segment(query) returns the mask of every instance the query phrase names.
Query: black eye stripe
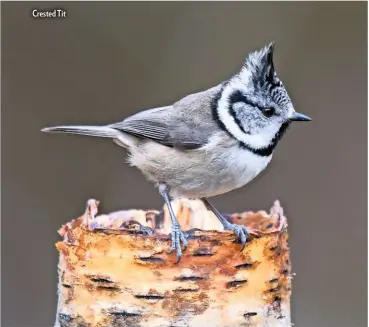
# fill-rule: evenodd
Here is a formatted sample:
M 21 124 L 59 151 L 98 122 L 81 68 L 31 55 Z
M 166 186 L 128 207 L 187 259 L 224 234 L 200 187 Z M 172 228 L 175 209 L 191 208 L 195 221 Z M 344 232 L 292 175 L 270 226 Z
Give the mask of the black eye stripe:
M 244 103 L 248 105 L 256 108 L 262 111 L 271 109 L 275 112 L 272 114 L 276 113 L 276 108 L 275 110 L 274 106 L 270 105 L 266 107 L 259 105 L 254 102 L 240 91 L 238 90 L 232 93 L 229 98 L 230 105 L 232 108 L 232 104 L 239 103 L 239 102 Z
M 233 118 L 235 122 L 243 133 L 248 134 L 249 134 L 249 132 L 245 130 L 243 125 L 241 121 L 238 117 L 236 112 L 233 107 L 233 104 L 241 102 L 244 103 L 246 98 L 240 91 L 235 91 L 237 92 L 232 93 L 229 100 L 229 104 L 228 111 L 230 116 L 233 117 Z
M 229 98 L 230 105 L 241 102 L 253 107 L 257 108 L 261 110 L 270 108 L 270 106 L 266 107 L 264 107 L 254 102 L 248 97 L 241 92 L 242 91 L 237 90 L 232 93 Z
M 236 91 L 235 91 L 231 94 L 229 100 L 231 105 L 232 104 L 240 102 L 241 102 L 254 107 L 260 107 L 240 91 L 238 90 Z

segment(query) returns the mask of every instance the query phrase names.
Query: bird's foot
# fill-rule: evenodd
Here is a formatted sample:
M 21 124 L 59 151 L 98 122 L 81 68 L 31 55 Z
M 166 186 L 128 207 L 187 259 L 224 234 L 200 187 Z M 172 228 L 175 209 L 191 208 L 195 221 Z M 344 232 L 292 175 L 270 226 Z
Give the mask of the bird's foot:
M 182 255 L 182 251 L 181 244 L 182 242 L 183 247 L 183 251 L 185 251 L 188 245 L 187 237 L 190 236 L 182 231 L 180 226 L 176 224 L 175 223 L 172 227 L 171 236 L 172 243 L 171 248 L 166 252 L 169 254 L 174 252 L 175 250 L 177 253 L 177 259 L 176 263 L 178 263 L 181 259 Z
M 231 230 L 235 232 L 236 240 L 234 240 L 238 243 L 241 243 L 242 245 L 241 251 L 245 248 L 246 242 L 248 237 L 252 234 L 256 236 L 259 236 L 259 232 L 257 231 L 248 229 L 246 226 L 228 223 L 227 223 L 224 225 L 224 229 L 227 230 Z

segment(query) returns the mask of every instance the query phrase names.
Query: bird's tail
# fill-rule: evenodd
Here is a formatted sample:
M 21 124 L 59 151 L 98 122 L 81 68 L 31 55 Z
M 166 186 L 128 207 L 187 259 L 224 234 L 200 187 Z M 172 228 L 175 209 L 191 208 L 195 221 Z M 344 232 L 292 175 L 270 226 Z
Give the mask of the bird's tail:
M 118 130 L 105 126 L 57 126 L 53 127 L 49 127 L 41 129 L 42 132 L 58 133 L 64 133 L 84 135 L 90 136 L 101 137 L 111 138 L 116 139 L 114 138 L 119 138 L 119 134 L 120 134 Z

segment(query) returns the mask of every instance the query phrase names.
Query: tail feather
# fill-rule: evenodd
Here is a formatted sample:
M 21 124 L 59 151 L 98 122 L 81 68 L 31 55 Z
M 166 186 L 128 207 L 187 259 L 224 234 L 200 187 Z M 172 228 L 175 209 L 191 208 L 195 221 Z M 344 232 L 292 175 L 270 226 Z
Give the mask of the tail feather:
M 105 126 L 57 126 L 53 127 L 49 127 L 41 129 L 42 132 L 58 133 L 65 133 L 82 135 L 100 137 L 115 138 L 119 138 L 119 131 L 109 127 Z

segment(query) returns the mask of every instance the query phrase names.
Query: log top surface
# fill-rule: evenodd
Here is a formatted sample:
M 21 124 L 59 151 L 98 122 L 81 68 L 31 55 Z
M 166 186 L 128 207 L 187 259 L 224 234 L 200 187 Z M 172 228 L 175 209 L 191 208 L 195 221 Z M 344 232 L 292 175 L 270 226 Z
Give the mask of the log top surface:
M 58 232 L 64 240 L 55 244 L 60 254 L 59 268 L 60 276 L 57 327 L 88 326 L 94 327 L 107 326 L 179 326 L 206 326 L 210 318 L 214 323 L 211 327 L 262 326 L 289 326 L 289 304 L 291 288 L 290 264 L 288 247 L 287 220 L 277 200 L 269 211 L 235 213 L 226 215 L 230 222 L 244 225 L 251 229 L 259 232 L 259 237 L 250 237 L 244 250 L 240 251 L 242 245 L 234 243 L 234 233 L 221 230 L 221 226 L 215 216 L 198 201 L 179 200 L 172 203 L 183 230 L 195 230 L 189 240 L 189 245 L 180 262 L 175 264 L 175 254 L 166 253 L 170 246 L 170 219 L 166 206 L 162 211 L 152 210 L 123 210 L 107 214 L 98 214 L 99 201 L 92 199 L 87 202 L 85 213 L 61 227 Z M 144 228 L 152 231 L 150 236 L 140 234 Z

